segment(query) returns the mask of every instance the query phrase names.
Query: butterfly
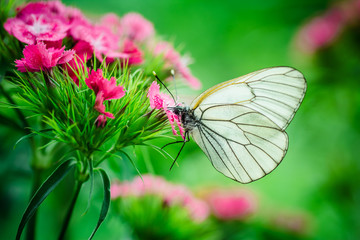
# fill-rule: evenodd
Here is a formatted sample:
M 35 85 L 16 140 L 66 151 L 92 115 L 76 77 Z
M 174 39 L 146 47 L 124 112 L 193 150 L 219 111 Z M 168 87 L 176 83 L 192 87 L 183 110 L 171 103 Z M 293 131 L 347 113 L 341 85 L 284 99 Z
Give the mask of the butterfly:
M 189 134 L 207 156 L 215 169 L 227 177 L 242 183 L 249 183 L 259 179 L 270 173 L 280 164 L 288 149 L 288 136 L 285 130 L 293 118 L 303 99 L 307 88 L 306 81 L 302 73 L 292 67 L 273 67 L 259 70 L 237 78 L 221 83 L 207 90 L 194 99 L 190 106 L 183 106 L 177 105 L 170 110 L 179 117 L 184 129 L 184 143 L 189 141 Z

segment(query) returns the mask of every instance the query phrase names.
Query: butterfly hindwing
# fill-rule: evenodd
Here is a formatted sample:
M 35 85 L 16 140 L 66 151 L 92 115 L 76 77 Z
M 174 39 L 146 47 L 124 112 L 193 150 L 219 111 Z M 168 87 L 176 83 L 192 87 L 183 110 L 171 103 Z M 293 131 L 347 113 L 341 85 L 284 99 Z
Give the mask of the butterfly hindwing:
M 283 131 L 267 117 L 260 113 L 248 107 L 235 104 L 223 104 L 219 105 L 208 105 L 199 107 L 194 113 L 196 117 L 200 120 L 199 126 L 191 131 L 191 135 L 210 160 L 215 168 L 226 176 L 240 182 L 245 183 L 251 182 L 260 178 L 272 171 L 282 160 L 286 152 L 288 144 L 287 134 Z

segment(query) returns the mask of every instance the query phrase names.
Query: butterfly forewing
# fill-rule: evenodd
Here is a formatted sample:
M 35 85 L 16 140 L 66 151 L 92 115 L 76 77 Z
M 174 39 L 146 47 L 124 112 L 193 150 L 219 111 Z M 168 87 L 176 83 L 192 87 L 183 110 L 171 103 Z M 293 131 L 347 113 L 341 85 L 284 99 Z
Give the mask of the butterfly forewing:
M 286 128 L 297 110 L 306 92 L 306 82 L 302 74 L 298 71 L 289 67 L 275 67 L 260 70 L 249 74 L 217 85 L 209 89 L 196 98 L 191 105 L 192 110 L 204 106 L 208 106 L 222 104 L 240 104 L 251 108 L 266 116 L 282 129 Z
M 192 102 L 191 107 L 198 122 L 198 126 L 190 131 L 193 138 L 208 157 L 215 168 L 226 176 L 242 183 L 247 183 L 261 178 L 275 169 L 284 157 L 288 146 L 288 137 L 285 130 L 298 108 L 304 96 L 306 89 L 306 82 L 301 72 L 289 67 L 274 67 L 260 70 L 232 80 L 216 85 L 203 93 Z

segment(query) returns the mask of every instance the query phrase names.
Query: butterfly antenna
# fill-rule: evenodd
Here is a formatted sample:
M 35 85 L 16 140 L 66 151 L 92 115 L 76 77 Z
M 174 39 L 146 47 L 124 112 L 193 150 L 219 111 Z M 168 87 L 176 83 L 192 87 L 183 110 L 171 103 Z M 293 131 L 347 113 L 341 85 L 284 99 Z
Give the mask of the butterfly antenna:
M 164 83 L 160 80 L 155 71 L 153 71 L 153 74 L 158 81 L 162 84 L 169 93 L 173 99 L 176 104 L 176 101 L 172 93 L 171 92 Z
M 175 73 L 174 69 L 171 69 L 171 74 L 174 82 L 175 94 L 176 99 L 178 96 L 176 83 L 175 78 Z

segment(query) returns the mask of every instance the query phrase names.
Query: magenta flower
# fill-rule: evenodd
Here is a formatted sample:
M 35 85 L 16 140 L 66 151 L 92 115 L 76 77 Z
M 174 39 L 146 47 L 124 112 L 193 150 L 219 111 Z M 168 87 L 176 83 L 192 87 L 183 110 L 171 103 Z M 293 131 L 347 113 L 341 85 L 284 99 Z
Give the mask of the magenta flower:
M 148 92 L 147 96 L 149 100 L 151 109 L 163 109 L 166 113 L 169 121 L 171 125 L 173 134 L 177 136 L 177 132 L 175 126 L 175 122 L 177 126 L 178 126 L 180 134 L 184 140 L 184 131 L 180 121 L 179 117 L 170 110 L 168 109 L 169 105 L 170 107 L 174 107 L 175 106 L 175 102 L 174 101 L 171 97 L 166 94 L 162 93 L 160 93 L 160 86 L 154 81 L 151 85 Z
M 85 24 L 82 22 L 74 23 L 71 29 L 70 28 L 70 33 L 75 40 L 80 40 L 88 42 L 94 50 L 95 56 L 101 61 L 103 61 L 105 56 L 110 59 L 119 58 L 127 58 L 129 54 L 126 54 L 120 51 L 119 44 L 120 40 L 119 36 L 115 35 L 109 28 L 102 26 L 93 26 L 89 24 Z
M 152 23 L 147 20 L 141 15 L 137 13 L 127 13 L 121 20 L 121 25 L 123 32 L 124 35 L 132 41 L 141 42 L 152 36 L 154 33 L 154 28 Z
M 93 50 L 92 48 L 87 42 L 83 41 L 78 41 L 72 50 L 75 51 L 75 57 L 65 65 L 65 69 L 66 69 L 69 75 L 75 83 L 79 86 L 79 81 L 78 74 L 80 74 L 84 71 L 86 62 L 91 58 L 93 54 Z
M 101 21 L 100 26 L 101 26 L 109 28 L 112 32 L 114 34 L 118 36 L 121 36 L 122 32 L 121 20 L 120 19 L 116 14 L 110 13 L 102 17 L 100 23 Z
M 60 49 L 50 48 L 46 48 L 45 44 L 41 42 L 37 43 L 39 44 L 33 45 L 28 45 L 23 49 L 24 58 L 15 61 L 17 67 L 19 71 L 24 72 L 33 72 L 49 70 L 53 67 L 57 65 L 66 63 L 73 59 L 74 51 L 72 50 L 64 51 L 65 47 L 63 47 Z
M 133 42 L 127 39 L 125 39 L 123 45 L 123 49 L 122 51 L 123 53 L 128 55 L 126 60 L 129 65 L 140 64 L 143 62 L 143 58 L 142 53 L 136 46 Z
M 104 115 L 99 115 L 95 121 L 95 125 L 98 127 L 100 127 L 104 128 L 106 125 L 107 121 L 107 117 Z
M 104 101 L 107 100 L 119 99 L 123 97 L 125 95 L 125 91 L 123 87 L 121 86 L 117 86 L 116 84 L 116 80 L 113 76 L 110 80 L 104 79 L 102 71 L 103 70 L 99 69 L 96 71 L 92 70 L 91 74 L 89 76 L 85 81 L 85 82 L 89 88 L 93 90 L 96 95 L 96 98 L 94 108 L 96 110 L 107 117 L 111 118 L 115 118 L 113 114 L 109 112 L 105 112 L 105 108 Z
M 57 41 L 61 40 L 67 36 L 67 32 L 70 26 L 59 18 L 50 15 L 40 14 L 27 14 L 29 15 L 22 14 L 21 17 L 10 18 L 4 23 L 4 27 L 7 32 L 17 38 L 18 40 L 27 44 L 35 44 L 39 41 Z
M 184 207 L 188 211 L 190 216 L 194 221 L 201 222 L 207 219 L 209 215 L 210 211 L 208 205 L 203 201 L 193 196 L 193 195 L 189 189 L 182 185 L 173 184 L 160 177 L 149 175 L 143 175 L 142 178 L 138 177 L 134 178 L 133 182 L 125 182 L 116 184 L 112 184 L 111 189 L 111 198 L 114 199 L 121 197 L 122 198 L 132 196 L 140 197 L 148 195 L 154 195 L 159 197 L 163 199 L 165 205 L 169 206 L 178 205 Z
M 206 200 L 210 206 L 213 214 L 218 218 L 222 220 L 239 220 L 244 218 L 248 216 L 254 212 L 256 208 L 256 201 L 254 196 L 248 192 L 236 190 L 215 190 L 206 196 Z
M 188 62 L 187 60 L 186 62 L 186 58 L 182 58 L 180 54 L 176 51 L 175 50 L 170 43 L 166 42 L 159 42 L 156 46 L 154 50 L 154 54 L 157 55 L 162 55 L 165 61 L 165 67 L 170 68 L 174 68 L 176 73 L 179 73 L 186 81 L 189 85 L 190 86 L 195 89 L 200 89 L 201 87 L 201 82 L 196 78 L 192 75 L 188 67 L 187 68 Z

